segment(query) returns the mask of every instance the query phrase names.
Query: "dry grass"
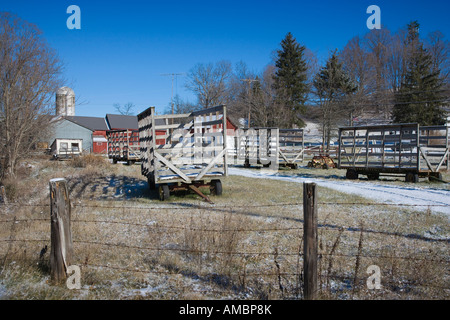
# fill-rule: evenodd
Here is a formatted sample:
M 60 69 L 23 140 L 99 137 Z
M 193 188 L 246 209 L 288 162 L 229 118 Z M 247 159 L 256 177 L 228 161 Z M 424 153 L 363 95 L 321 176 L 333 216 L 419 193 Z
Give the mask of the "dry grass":
M 30 174 L 19 183 L 23 205 L 0 209 L 0 231 L 0 249 L 0 297 L 12 299 L 284 299 L 302 298 L 302 218 L 302 189 L 300 184 L 279 181 L 230 176 L 223 180 L 224 194 L 220 197 L 212 197 L 214 204 L 206 203 L 196 195 L 178 195 L 163 203 L 158 200 L 155 192 L 150 192 L 138 165 L 111 165 L 103 158 L 86 159 L 81 163 L 30 160 Z M 448 218 L 427 210 L 416 211 L 400 207 L 365 205 L 371 201 L 319 187 L 319 202 L 328 204 L 319 206 L 319 269 L 320 299 L 449 299 L 448 254 L 450 233 Z M 48 219 L 48 179 L 64 176 L 68 182 L 73 207 L 72 224 L 76 263 L 82 269 L 82 290 L 68 290 L 64 284 L 56 285 L 49 282 L 48 251 L 41 260 L 38 253 L 46 245 L 50 246 L 50 227 Z M 368 276 L 366 270 L 369 265 L 379 265 L 382 273 L 382 290 L 368 290 L 365 282 Z M 364 205 L 329 205 L 338 202 L 364 203 Z M 325 170 L 307 172 L 322 175 Z M 436 242 L 432 237 L 448 239 Z

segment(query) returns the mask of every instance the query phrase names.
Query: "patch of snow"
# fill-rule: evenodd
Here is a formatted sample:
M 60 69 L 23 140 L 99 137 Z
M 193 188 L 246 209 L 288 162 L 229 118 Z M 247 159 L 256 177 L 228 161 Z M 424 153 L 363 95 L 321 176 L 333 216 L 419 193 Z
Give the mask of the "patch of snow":
M 305 121 L 306 125 L 303 129 L 304 131 L 305 137 L 307 134 L 308 138 L 308 142 L 321 142 L 322 140 L 322 136 L 320 130 L 320 124 L 309 121 Z
M 342 180 L 327 180 L 316 178 L 297 176 L 284 175 L 279 173 L 270 174 L 244 169 L 230 167 L 228 170 L 228 175 L 238 175 L 253 178 L 273 179 L 300 183 L 309 182 L 313 182 L 320 186 L 346 193 L 353 194 L 384 203 L 400 204 L 420 206 L 417 208 L 426 210 L 428 206 L 434 206 L 430 209 L 434 212 L 444 213 L 450 219 L 450 190 L 423 188 L 412 186 L 397 186 L 360 181 Z

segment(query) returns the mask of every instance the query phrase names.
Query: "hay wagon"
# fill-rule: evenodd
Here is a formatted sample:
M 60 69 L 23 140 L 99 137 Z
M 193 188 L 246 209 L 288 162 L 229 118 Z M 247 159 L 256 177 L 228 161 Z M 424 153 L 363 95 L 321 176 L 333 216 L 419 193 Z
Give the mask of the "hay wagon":
M 139 130 L 129 130 L 113 130 L 107 132 L 108 148 L 108 158 L 112 160 L 114 164 L 120 161 L 125 161 L 129 164 L 133 164 L 140 160 L 141 152 L 140 154 L 139 134 Z
M 141 172 L 147 178 L 150 189 L 158 188 L 160 200 L 167 200 L 172 192 L 180 190 L 191 190 L 208 200 L 210 199 L 200 191 L 199 187 L 210 187 L 211 194 L 222 195 L 222 187 L 221 178 L 227 175 L 227 146 L 226 131 L 227 127 L 225 106 L 217 106 L 210 108 L 185 114 L 156 115 L 154 106 L 149 108 L 138 115 L 139 135 L 141 155 Z
M 304 133 L 303 129 L 279 129 L 279 166 L 289 167 L 293 169 L 297 169 L 299 162 L 304 162 Z
M 420 177 L 424 177 L 441 179 L 441 172 L 449 169 L 449 149 L 448 126 L 428 126 L 424 127 L 417 124 L 394 124 L 392 125 L 383 125 L 339 128 L 338 168 L 347 170 L 346 175 L 347 179 L 357 179 L 359 175 L 366 175 L 370 180 L 378 179 L 380 175 L 404 175 L 407 182 L 417 182 Z
M 245 167 L 261 164 L 265 167 L 272 167 L 277 170 L 278 166 L 279 136 L 279 128 L 246 128 L 244 129 L 239 129 L 237 143 L 237 151 L 238 159 L 243 163 Z

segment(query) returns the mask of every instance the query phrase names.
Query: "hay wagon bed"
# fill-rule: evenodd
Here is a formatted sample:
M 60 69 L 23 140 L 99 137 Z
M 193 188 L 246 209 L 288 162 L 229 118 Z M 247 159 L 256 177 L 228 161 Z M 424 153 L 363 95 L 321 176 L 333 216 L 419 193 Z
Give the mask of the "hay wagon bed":
M 113 163 L 117 163 L 119 161 L 125 161 L 129 164 L 133 164 L 138 161 L 140 161 L 141 156 L 139 140 L 139 130 L 115 130 L 107 132 L 108 146 L 108 158 L 113 160 Z
M 238 133 L 237 150 L 238 160 L 243 161 L 244 167 L 249 167 L 253 165 L 261 164 L 266 167 L 277 165 L 278 161 L 279 139 L 278 141 L 279 129 L 277 128 L 263 128 L 256 127 L 254 128 L 247 128 L 239 129 Z
M 149 108 L 138 115 L 139 135 L 141 155 L 141 172 L 147 178 L 150 189 L 158 188 L 160 200 L 165 200 L 169 198 L 171 193 L 178 190 L 191 190 L 208 200 L 210 199 L 202 193 L 198 188 L 206 186 L 210 188 L 212 194 L 218 195 L 222 194 L 222 187 L 221 178 L 227 175 L 226 106 L 218 106 L 186 114 L 156 115 L 154 106 Z
M 339 128 L 339 143 L 337 168 L 342 169 L 347 169 L 346 178 L 351 179 L 357 179 L 359 175 L 366 175 L 370 179 L 378 179 L 380 175 L 404 175 L 407 182 L 417 182 L 420 177 L 424 177 L 441 179 L 441 172 L 449 169 L 449 149 L 448 126 L 420 126 L 416 124 L 394 124 L 392 125 L 383 125 Z
M 256 127 L 256 128 L 239 129 L 237 148 L 238 159 L 244 162 L 244 167 L 249 167 L 253 165 L 260 164 L 266 167 L 271 167 L 277 170 L 277 166 L 288 167 L 295 169 L 298 167 L 298 163 L 304 161 L 304 140 L 303 129 L 281 129 L 274 127 Z
M 296 170 L 299 162 L 304 162 L 304 133 L 303 129 L 279 129 L 279 166 L 290 167 Z

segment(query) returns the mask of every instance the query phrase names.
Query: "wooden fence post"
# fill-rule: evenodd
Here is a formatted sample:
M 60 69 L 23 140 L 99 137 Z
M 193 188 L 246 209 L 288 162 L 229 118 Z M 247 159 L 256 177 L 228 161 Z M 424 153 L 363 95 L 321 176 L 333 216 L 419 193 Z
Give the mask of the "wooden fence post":
M 51 279 L 56 282 L 60 282 L 66 279 L 67 275 L 67 267 L 71 265 L 73 253 L 73 247 L 71 231 L 71 208 L 68 190 L 65 179 L 60 178 L 50 180 L 49 184 L 50 188 L 51 222 L 51 240 L 50 263 L 50 267 Z
M 303 199 L 304 221 L 304 286 L 303 290 L 304 294 L 304 299 L 309 300 L 313 300 L 317 298 L 317 284 L 318 280 L 317 271 L 318 241 L 317 222 L 317 208 L 316 185 L 315 183 L 309 183 L 305 182 L 303 185 Z

